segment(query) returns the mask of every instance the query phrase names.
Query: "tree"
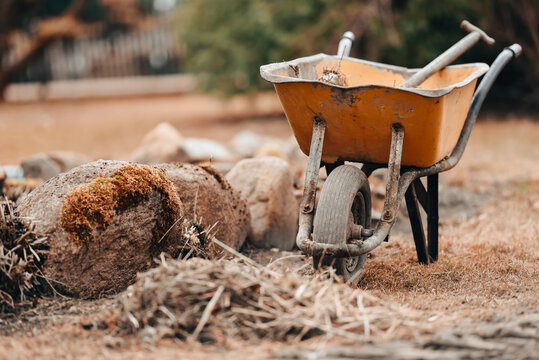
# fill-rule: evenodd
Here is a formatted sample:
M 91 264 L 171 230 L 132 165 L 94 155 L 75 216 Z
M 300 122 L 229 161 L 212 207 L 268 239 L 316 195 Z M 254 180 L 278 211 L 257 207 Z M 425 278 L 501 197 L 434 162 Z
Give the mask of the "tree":
M 255 88 L 268 87 L 259 77 L 259 66 L 266 63 L 282 61 L 323 51 L 334 52 L 337 42 L 344 31 L 351 28 L 359 33 L 369 33 L 371 14 L 376 18 L 380 16 L 378 8 L 390 1 L 363 1 L 358 3 L 341 0 L 236 0 L 224 1 L 202 0 L 188 0 L 178 8 L 178 13 L 174 21 L 186 50 L 186 64 L 189 70 L 200 75 L 205 89 L 217 89 L 226 93 L 240 92 Z
M 509 66 L 498 83 L 506 83 L 524 93 L 531 99 L 537 99 L 536 85 L 539 80 L 539 41 L 537 19 L 539 12 L 539 2 L 531 0 L 480 0 L 476 1 L 460 0 L 443 1 L 417 0 L 360 0 L 356 1 L 334 0 L 228 0 L 224 1 L 206 0 L 185 0 L 178 9 L 174 22 L 185 48 L 187 69 L 199 75 L 206 90 L 217 90 L 227 93 L 242 92 L 270 86 L 259 78 L 259 65 L 288 60 L 321 52 L 334 53 L 341 35 L 347 30 L 353 30 L 357 39 L 350 55 L 360 58 L 413 67 L 423 66 L 458 40 L 464 35 L 458 27 L 461 20 L 467 19 L 498 38 L 497 45 L 492 50 L 478 44 L 458 61 L 491 61 L 502 48 L 514 42 L 523 42 L 526 59 L 520 59 Z M 507 96 L 508 91 L 497 91 L 501 96 Z
M 24 69 L 30 60 L 44 48 L 53 40 L 59 37 L 76 36 L 81 34 L 88 30 L 78 19 L 80 14 L 87 4 L 89 0 L 74 0 L 63 13 L 57 16 L 53 16 L 36 24 L 31 45 L 18 58 L 12 65 L 6 68 L 2 67 L 0 70 L 0 97 L 3 94 L 5 87 L 17 77 Z M 4 0 L 2 3 L 0 23 L 2 26 L 0 29 L 0 60 L 9 48 L 10 38 L 14 34 L 15 30 L 24 26 L 26 21 L 24 14 L 35 6 L 31 1 Z
M 32 60 L 37 56 L 52 42 L 61 38 L 73 38 L 103 33 L 112 28 L 138 28 L 151 26 L 154 18 L 140 10 L 138 0 L 0 0 L 0 65 L 7 53 L 17 45 L 13 39 L 21 36 L 30 39 L 30 45 L 21 51 L 15 51 L 19 56 L 10 64 L 0 67 L 0 101 L 7 85 L 16 80 Z

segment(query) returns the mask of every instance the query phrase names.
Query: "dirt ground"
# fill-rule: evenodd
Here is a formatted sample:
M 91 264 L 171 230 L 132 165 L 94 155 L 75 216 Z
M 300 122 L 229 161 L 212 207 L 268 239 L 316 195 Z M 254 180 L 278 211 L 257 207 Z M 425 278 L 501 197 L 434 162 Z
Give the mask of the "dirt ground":
M 112 358 L 116 359 L 171 358 L 199 359 L 214 358 L 230 359 L 239 358 L 316 359 L 356 358 L 429 359 L 486 358 L 534 359 L 539 350 L 539 122 L 535 118 L 511 117 L 502 121 L 486 116 L 476 125 L 464 156 L 456 168 L 441 175 L 440 196 L 440 261 L 428 266 L 418 265 L 410 231 L 403 215 L 388 242 L 375 250 L 368 261 L 360 288 L 390 304 L 396 304 L 414 315 L 400 320 L 382 336 L 370 339 L 364 344 L 355 344 L 344 338 L 322 336 L 301 342 L 284 344 L 270 341 L 255 344 L 230 341 L 226 348 L 187 341 L 163 340 L 156 342 L 142 342 L 136 337 L 115 337 L 92 325 L 96 315 L 109 307 L 114 299 L 91 301 L 58 298 L 41 300 L 36 307 L 14 316 L 0 317 L 0 359 L 53 358 Z M 238 132 L 247 129 L 284 138 L 291 136 L 286 120 L 280 115 L 277 101 L 273 95 L 265 94 L 257 97 L 220 100 L 207 96 L 164 97 L 0 105 L 0 128 L 3 143 L 0 164 L 16 164 L 24 157 L 39 151 L 60 150 L 80 151 L 94 158 L 126 159 L 147 131 L 161 121 L 168 121 L 187 136 L 206 137 L 225 142 Z M 280 257 L 282 253 L 270 251 L 251 255 L 261 262 Z M 292 268 L 299 267 L 311 260 L 299 258 L 288 265 Z
M 245 97 L 238 97 L 226 100 L 206 95 L 172 96 L 140 98 L 100 99 L 80 100 L 68 102 L 61 101 L 40 103 L 14 103 L 0 104 L 0 131 L 3 143 L 10 146 L 4 146 L 0 154 L 0 164 L 17 164 L 23 157 L 39 152 L 45 152 L 53 150 L 69 150 L 83 153 L 95 159 L 112 159 L 127 160 L 147 132 L 161 122 L 168 122 L 177 128 L 184 136 L 209 138 L 225 142 L 242 130 L 257 130 L 265 134 L 285 137 L 291 135 L 288 125 L 280 116 L 282 112 L 277 98 L 272 94 L 262 94 L 257 96 Z

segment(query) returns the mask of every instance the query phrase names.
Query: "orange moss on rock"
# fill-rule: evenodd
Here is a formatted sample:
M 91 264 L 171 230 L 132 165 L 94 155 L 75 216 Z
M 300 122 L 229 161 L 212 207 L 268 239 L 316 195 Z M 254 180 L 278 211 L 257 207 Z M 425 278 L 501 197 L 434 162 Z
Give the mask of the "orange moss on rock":
M 113 218 L 117 213 L 136 206 L 149 197 L 155 190 L 163 196 L 163 215 L 159 217 L 158 223 L 154 229 L 154 235 L 161 237 L 175 221 L 175 215 L 179 212 L 181 203 L 171 181 L 167 179 L 163 171 L 154 168 L 146 165 L 127 165 L 118 169 L 109 177 L 100 176 L 89 183 L 80 186 L 68 193 L 65 198 L 60 220 L 60 224 L 69 234 L 73 241 L 79 245 L 89 242 L 94 238 L 92 234 L 95 229 L 105 229 L 111 222 Z

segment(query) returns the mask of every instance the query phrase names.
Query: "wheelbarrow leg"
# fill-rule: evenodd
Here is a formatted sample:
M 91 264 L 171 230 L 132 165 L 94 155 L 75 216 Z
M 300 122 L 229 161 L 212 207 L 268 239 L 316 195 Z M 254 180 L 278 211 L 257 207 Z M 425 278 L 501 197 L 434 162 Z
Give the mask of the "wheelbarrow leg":
M 318 181 L 318 176 L 320 168 L 323 143 L 326 125 L 325 120 L 317 116 L 313 117 L 313 129 L 309 157 L 309 162 L 306 171 L 304 190 L 300 208 L 302 214 L 310 214 L 313 212 L 316 198 L 316 189 Z
M 313 129 L 309 157 L 309 163 L 306 170 L 305 182 L 303 194 L 300 207 L 299 220 L 299 227 L 296 242 L 297 246 L 303 251 L 306 251 L 303 243 L 306 239 L 310 239 L 312 231 L 314 208 L 316 196 L 316 189 L 321 161 L 322 150 L 326 124 L 322 118 L 316 116 L 313 119 Z
M 405 197 L 411 224 L 418 257 L 420 263 L 426 263 L 424 260 L 428 258 L 428 262 L 435 262 L 438 258 L 438 223 L 439 219 L 438 212 L 438 173 L 427 177 L 427 191 L 424 187 L 420 179 L 415 179 L 406 192 Z M 425 237 L 419 209 L 417 202 L 419 202 L 427 214 L 427 246 L 425 246 Z
M 421 218 L 420 210 L 418 205 L 418 201 L 416 191 L 416 186 L 411 186 L 406 190 L 405 197 L 406 203 L 409 217 L 414 239 L 418 260 L 420 264 L 429 264 L 429 259 L 427 249 L 426 241 Z M 420 181 L 418 178 L 414 182 Z
M 427 176 L 427 208 L 426 208 L 428 224 L 428 252 L 431 263 L 437 261 L 438 257 L 438 238 L 439 234 L 438 230 L 439 222 L 438 208 L 439 204 L 438 191 L 438 174 Z

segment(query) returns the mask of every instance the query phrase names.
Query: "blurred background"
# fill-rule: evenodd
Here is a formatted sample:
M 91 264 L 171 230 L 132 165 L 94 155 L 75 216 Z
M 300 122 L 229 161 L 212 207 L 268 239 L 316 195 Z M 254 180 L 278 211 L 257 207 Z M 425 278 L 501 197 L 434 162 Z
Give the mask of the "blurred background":
M 292 59 L 321 52 L 334 53 L 341 35 L 346 30 L 354 31 L 357 39 L 350 54 L 355 57 L 409 67 L 421 67 L 465 35 L 459 28 L 460 20 L 466 19 L 483 29 L 498 41 L 491 49 L 480 43 L 460 58 L 457 62 L 491 62 L 504 47 L 516 42 L 523 46 L 523 56 L 517 61 L 513 61 L 503 73 L 489 96 L 487 105 L 526 110 L 536 110 L 539 96 L 539 2 L 532 0 L 455 0 L 434 2 L 427 0 L 367 0 L 357 1 L 335 0 L 22 0 L 1 0 L 0 5 L 0 92 L 5 100 L 23 100 L 81 96 L 147 93 L 187 92 L 195 90 L 212 91 L 227 95 L 271 89 L 270 85 L 260 79 L 259 65 Z M 87 80 L 84 86 L 66 85 L 66 80 Z M 130 77 L 130 82 L 102 81 Z M 155 76 L 178 75 L 182 76 L 165 79 Z
M 496 82 L 481 113 L 480 122 L 503 122 L 514 129 L 533 125 L 519 125 L 518 121 L 537 123 L 539 95 L 539 0 L 454 0 L 440 1 L 418 0 L 7 0 L 0 0 L 0 130 L 3 146 L 0 152 L 0 165 L 13 164 L 15 169 L 37 159 L 58 159 L 58 150 L 82 154 L 79 162 L 104 158 L 137 161 L 137 150 L 148 141 L 155 141 L 157 150 L 169 140 L 152 139 L 153 129 L 177 132 L 176 140 L 187 139 L 193 150 L 210 149 L 194 157 L 217 159 L 216 153 L 226 154 L 222 146 L 242 155 L 246 138 L 254 145 L 265 143 L 256 134 L 287 139 L 295 145 L 291 130 L 272 86 L 258 75 L 260 65 L 289 60 L 322 52 L 335 55 L 342 34 L 350 29 L 356 36 L 351 55 L 358 58 L 408 67 L 422 67 L 466 34 L 458 27 L 464 18 L 480 27 L 497 40 L 491 49 L 482 43 L 477 44 L 456 62 L 492 62 L 504 47 L 517 42 L 523 46 L 522 56 L 510 62 Z M 537 131 L 524 131 L 533 141 L 537 143 Z M 172 126 L 159 127 L 162 122 Z

